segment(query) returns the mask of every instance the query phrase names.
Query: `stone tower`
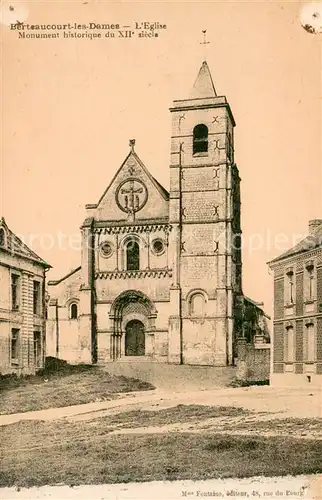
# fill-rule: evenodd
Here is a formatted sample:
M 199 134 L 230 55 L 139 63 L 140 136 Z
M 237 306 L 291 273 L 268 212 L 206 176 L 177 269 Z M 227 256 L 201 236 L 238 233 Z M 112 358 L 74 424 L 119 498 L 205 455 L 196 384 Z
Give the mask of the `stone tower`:
M 234 163 L 234 131 L 235 121 L 225 96 L 217 96 L 207 62 L 203 61 L 189 98 L 175 101 L 171 110 L 172 120 L 169 222 L 172 226 L 169 247 L 170 264 L 173 270 L 172 282 L 170 291 L 169 346 L 169 362 L 220 366 L 231 365 L 234 361 L 234 341 L 242 324 L 241 311 L 242 297 L 240 235 L 240 180 L 237 167 Z

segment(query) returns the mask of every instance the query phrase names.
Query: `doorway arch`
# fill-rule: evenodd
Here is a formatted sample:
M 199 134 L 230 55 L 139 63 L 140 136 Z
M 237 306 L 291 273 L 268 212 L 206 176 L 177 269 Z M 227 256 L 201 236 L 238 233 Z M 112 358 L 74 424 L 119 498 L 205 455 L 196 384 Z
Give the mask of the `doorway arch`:
M 130 356 L 141 357 L 153 356 L 154 348 L 154 340 L 155 322 L 157 315 L 157 311 L 154 304 L 143 292 L 136 290 L 128 290 L 123 292 L 113 301 L 109 315 L 111 322 L 110 349 L 110 356 L 113 361 L 117 360 L 124 356 L 130 360 Z
M 125 356 L 145 356 L 145 331 L 144 324 L 140 320 L 134 319 L 129 321 L 126 325 L 125 332 Z

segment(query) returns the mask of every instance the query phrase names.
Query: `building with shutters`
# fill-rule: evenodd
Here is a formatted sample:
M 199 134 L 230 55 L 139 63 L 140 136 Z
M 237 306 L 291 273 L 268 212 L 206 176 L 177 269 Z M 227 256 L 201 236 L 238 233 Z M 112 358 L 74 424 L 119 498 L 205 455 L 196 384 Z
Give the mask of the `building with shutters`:
M 46 322 L 45 315 L 45 287 L 46 271 L 51 267 L 34 252 L 10 230 L 3 217 L 0 221 L 0 374 L 16 373 L 18 375 L 34 374 L 38 369 L 43 368 L 45 352 L 45 326 Z
M 271 383 L 275 385 L 321 385 L 322 377 L 322 219 L 309 221 L 309 232 L 308 236 L 292 248 L 273 260 L 269 264 L 274 273 L 274 310 Z

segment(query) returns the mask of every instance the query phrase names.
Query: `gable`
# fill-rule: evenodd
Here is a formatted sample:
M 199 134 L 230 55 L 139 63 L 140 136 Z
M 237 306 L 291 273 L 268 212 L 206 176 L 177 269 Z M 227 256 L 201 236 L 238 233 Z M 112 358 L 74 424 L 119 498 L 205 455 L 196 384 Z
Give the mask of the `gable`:
M 136 221 L 148 219 L 164 219 L 168 218 L 168 204 L 169 194 L 150 173 L 134 151 L 131 151 L 109 185 L 96 206 L 93 215 L 96 220 L 107 221 L 126 221 L 134 218 Z
M 0 250 L 8 252 L 13 256 L 15 256 L 23 258 L 33 262 L 45 268 L 49 269 L 51 266 L 40 257 L 32 250 L 17 236 L 10 230 L 5 221 L 4 216 L 0 220 L 0 228 L 3 232 L 2 241 L 1 240 Z

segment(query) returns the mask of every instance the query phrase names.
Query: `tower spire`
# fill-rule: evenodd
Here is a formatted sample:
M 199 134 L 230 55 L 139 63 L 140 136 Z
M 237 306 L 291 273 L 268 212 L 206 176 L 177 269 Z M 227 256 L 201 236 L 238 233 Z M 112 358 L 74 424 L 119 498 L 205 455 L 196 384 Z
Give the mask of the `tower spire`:
M 203 61 L 202 65 L 200 69 L 197 77 L 194 83 L 192 91 L 189 97 L 193 99 L 199 98 L 203 98 L 216 97 L 216 92 L 208 65 L 206 61 Z

